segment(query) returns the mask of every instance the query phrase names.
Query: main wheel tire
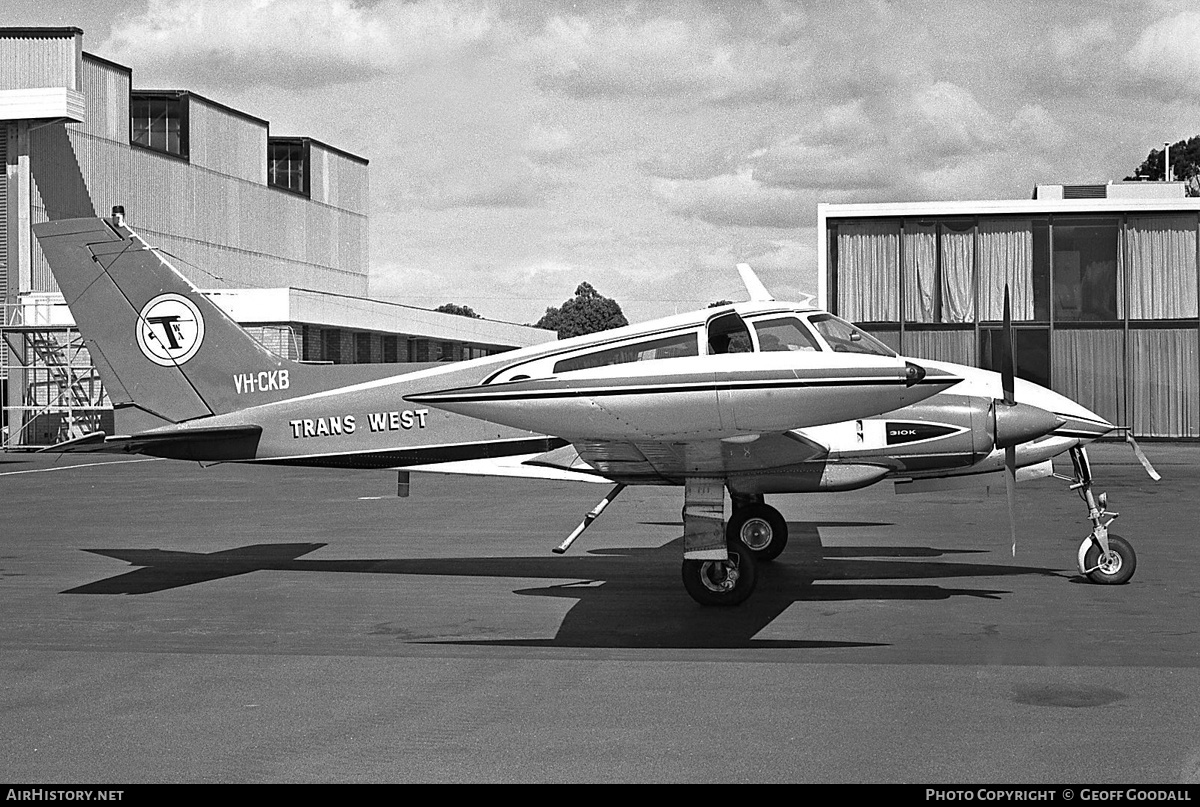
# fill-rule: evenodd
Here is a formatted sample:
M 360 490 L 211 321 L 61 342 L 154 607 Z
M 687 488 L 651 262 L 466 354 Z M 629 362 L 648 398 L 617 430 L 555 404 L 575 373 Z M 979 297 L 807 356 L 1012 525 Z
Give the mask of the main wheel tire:
M 753 592 L 757 582 L 756 565 L 752 552 L 738 541 L 729 541 L 728 546 L 729 561 L 683 560 L 682 577 L 684 586 L 689 595 L 699 604 L 707 606 L 736 606 L 747 600 Z
M 760 503 L 735 508 L 726 528 L 727 539 L 731 542 L 739 541 L 750 549 L 756 561 L 767 562 L 774 560 L 783 552 L 788 540 L 788 528 L 785 519 L 775 508 Z
M 1107 538 L 1110 552 L 1102 558 L 1099 545 L 1094 541 L 1085 554 L 1085 568 L 1090 569 L 1086 576 L 1094 583 L 1112 585 L 1124 584 L 1130 580 L 1136 568 L 1136 556 L 1130 544 L 1120 536 L 1109 534 Z

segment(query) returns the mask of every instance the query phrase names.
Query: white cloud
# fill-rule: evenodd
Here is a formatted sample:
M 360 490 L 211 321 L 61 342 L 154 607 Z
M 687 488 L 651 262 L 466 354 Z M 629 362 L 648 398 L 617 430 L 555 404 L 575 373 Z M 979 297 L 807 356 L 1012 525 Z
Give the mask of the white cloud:
M 655 97 L 691 94 L 714 102 L 728 102 L 770 96 L 783 90 L 808 64 L 789 47 L 796 21 L 783 14 L 777 27 L 752 31 L 736 31 L 741 14 L 685 3 L 677 16 L 639 17 L 637 5 L 612 13 L 558 16 L 548 19 L 539 34 L 521 45 L 521 54 L 546 84 L 579 97 L 622 96 Z
M 1161 92 L 1170 94 L 1179 93 L 1196 96 L 1200 80 L 1200 12 L 1184 11 L 1172 17 L 1159 20 L 1144 29 L 1126 56 L 1126 64 L 1149 86 L 1157 86 Z
M 406 3 L 390 0 L 366 7 L 346 0 L 151 0 L 145 14 L 128 16 L 113 27 L 110 37 L 96 49 L 102 56 L 142 68 L 205 74 L 205 83 L 236 85 L 258 83 L 286 87 L 311 87 L 354 80 L 380 72 L 397 70 L 482 42 L 494 26 L 493 16 L 486 8 L 470 3 L 451 3 L 440 0 Z
M 770 227 L 783 228 L 796 227 L 811 213 L 809 199 L 791 190 L 768 187 L 755 179 L 752 168 L 745 168 L 734 174 L 726 174 L 708 179 L 695 181 L 658 179 L 654 180 L 654 190 L 673 214 L 694 217 L 712 224 L 748 227 Z
M 916 146 L 929 158 L 942 159 L 992 150 L 999 145 L 998 126 L 994 117 L 981 106 L 969 90 L 951 82 L 940 81 L 914 92 L 906 114 L 911 145 Z

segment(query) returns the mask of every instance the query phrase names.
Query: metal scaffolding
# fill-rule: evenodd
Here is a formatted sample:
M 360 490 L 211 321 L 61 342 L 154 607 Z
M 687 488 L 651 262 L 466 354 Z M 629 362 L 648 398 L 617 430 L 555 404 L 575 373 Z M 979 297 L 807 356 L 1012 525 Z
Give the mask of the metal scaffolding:
M 12 360 L 8 367 L 8 394 L 3 406 L 7 428 L 3 436 L 2 448 L 8 450 L 51 445 L 111 426 L 112 407 L 80 334 L 75 327 L 23 323 L 22 306 L 6 306 L 4 322 L 0 329 Z

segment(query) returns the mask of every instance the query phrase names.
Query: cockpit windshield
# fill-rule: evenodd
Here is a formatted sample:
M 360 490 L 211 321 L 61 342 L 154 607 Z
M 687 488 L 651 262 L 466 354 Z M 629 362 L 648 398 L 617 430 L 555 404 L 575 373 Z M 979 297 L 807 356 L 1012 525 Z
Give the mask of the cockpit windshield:
M 848 322 L 828 313 L 820 313 L 809 316 L 809 321 L 834 352 L 857 353 L 893 357 L 897 354 L 877 339 Z

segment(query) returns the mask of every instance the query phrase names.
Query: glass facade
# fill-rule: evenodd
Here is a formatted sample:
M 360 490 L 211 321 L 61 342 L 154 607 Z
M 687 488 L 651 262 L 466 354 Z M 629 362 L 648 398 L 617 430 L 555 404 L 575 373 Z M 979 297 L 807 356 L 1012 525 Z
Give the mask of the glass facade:
M 1017 375 L 1067 395 L 1119 425 L 1130 425 L 1138 437 L 1200 437 L 1200 321 L 1197 298 L 1200 269 L 1200 212 L 1159 212 L 1105 211 L 1056 214 L 888 216 L 826 219 L 828 299 L 831 311 L 856 322 L 904 355 L 998 369 L 1004 292 L 1007 286 L 1011 302 Z

